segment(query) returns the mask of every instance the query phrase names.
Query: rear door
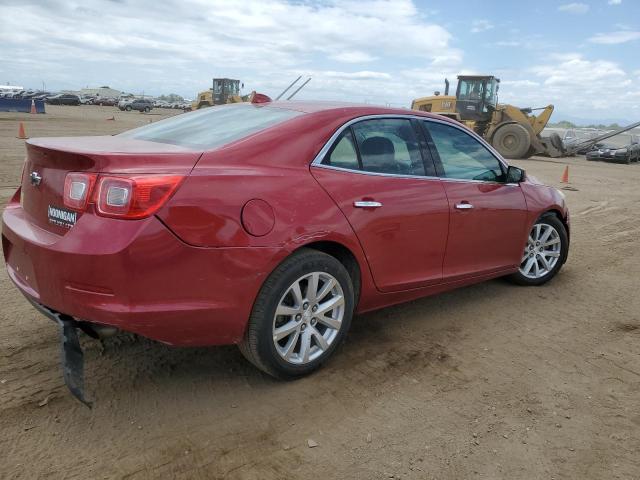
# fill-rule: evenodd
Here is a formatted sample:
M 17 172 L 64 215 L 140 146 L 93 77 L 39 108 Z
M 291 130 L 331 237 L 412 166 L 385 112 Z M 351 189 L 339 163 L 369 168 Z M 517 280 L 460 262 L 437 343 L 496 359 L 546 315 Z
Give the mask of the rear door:
M 351 224 L 363 248 L 377 287 L 382 291 L 397 291 L 441 282 L 442 277 L 442 265 L 446 243 L 449 216 L 447 200 L 442 182 L 436 176 L 432 159 L 423 157 L 419 143 L 419 124 L 407 118 L 375 118 L 356 122 L 342 131 L 324 156 L 315 162 L 311 169 L 313 175 L 333 199 Z
M 424 120 L 423 124 L 438 173 L 443 182 L 449 204 L 450 215 L 449 234 L 443 269 L 443 276 L 445 281 L 503 270 L 520 264 L 526 231 L 527 208 L 524 196 L 519 184 L 505 183 L 506 166 L 481 142 L 464 128 L 447 123 L 433 120 Z

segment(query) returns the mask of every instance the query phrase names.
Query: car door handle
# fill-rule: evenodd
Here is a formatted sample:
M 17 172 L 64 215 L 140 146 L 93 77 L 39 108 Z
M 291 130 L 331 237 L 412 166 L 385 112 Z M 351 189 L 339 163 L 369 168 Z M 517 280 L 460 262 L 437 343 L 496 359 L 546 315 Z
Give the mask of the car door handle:
M 469 203 L 464 202 L 455 205 L 455 208 L 461 210 L 466 210 L 473 209 L 474 207 L 473 205 Z
M 382 207 L 382 203 L 381 202 L 373 201 L 356 201 L 352 204 L 357 208 L 377 208 Z

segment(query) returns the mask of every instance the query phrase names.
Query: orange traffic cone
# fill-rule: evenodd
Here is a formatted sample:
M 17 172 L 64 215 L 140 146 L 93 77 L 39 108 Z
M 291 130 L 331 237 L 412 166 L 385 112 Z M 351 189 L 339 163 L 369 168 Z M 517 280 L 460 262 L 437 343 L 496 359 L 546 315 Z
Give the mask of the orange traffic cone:
M 30 114 L 36 114 L 37 112 L 34 99 L 32 99 L 30 111 Z
M 17 138 L 22 139 L 26 139 L 28 138 L 25 133 L 25 130 L 23 122 L 20 122 L 19 125 L 18 134 Z
M 565 169 L 561 178 L 561 183 L 569 183 L 569 167 L 568 164 L 565 168 Z

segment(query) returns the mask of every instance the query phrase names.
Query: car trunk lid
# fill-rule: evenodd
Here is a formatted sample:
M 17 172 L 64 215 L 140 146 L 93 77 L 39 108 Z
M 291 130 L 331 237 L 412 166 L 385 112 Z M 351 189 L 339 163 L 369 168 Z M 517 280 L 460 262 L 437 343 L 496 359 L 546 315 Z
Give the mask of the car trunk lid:
M 31 139 L 27 143 L 27 153 L 22 180 L 21 202 L 23 208 L 34 224 L 43 229 L 61 235 L 66 234 L 71 226 L 82 216 L 82 212 L 76 212 L 65 207 L 63 201 L 65 177 L 70 172 L 83 172 L 126 175 L 150 173 L 188 175 L 203 152 L 176 146 L 141 140 L 108 136 L 103 137 L 76 137 Z

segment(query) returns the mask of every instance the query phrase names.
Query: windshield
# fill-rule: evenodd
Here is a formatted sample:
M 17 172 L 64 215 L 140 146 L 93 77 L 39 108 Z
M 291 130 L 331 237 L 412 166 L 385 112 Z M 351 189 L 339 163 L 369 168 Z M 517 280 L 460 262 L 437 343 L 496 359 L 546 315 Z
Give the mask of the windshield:
M 189 113 L 179 115 L 123 133 L 119 135 L 124 137 L 170 144 L 198 149 L 208 149 L 219 147 L 300 115 L 301 112 L 286 109 L 248 104 L 236 104 L 211 107 Z
M 459 91 L 458 100 L 465 100 L 478 101 L 482 99 L 484 94 L 483 89 L 483 84 L 482 80 L 471 79 L 467 80 L 460 80 L 459 87 Z

